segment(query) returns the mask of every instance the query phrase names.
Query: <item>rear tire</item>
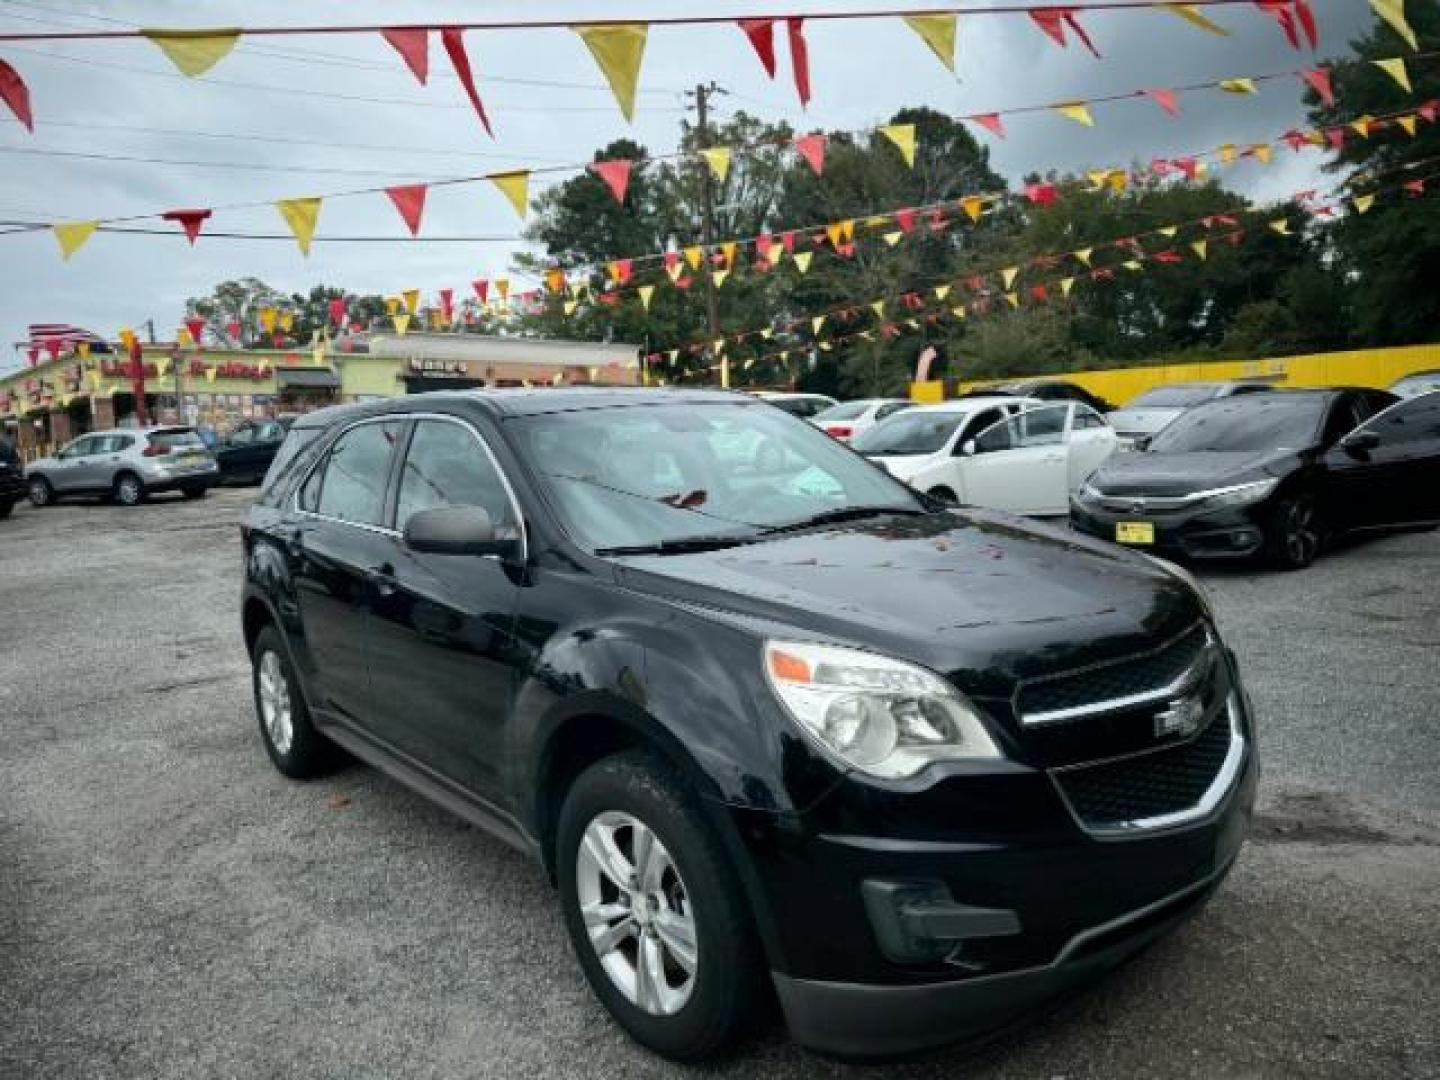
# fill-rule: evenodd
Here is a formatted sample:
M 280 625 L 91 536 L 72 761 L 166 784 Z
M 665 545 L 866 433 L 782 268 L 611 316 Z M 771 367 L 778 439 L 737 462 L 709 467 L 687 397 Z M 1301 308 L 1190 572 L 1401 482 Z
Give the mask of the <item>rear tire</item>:
M 55 502 L 55 495 L 52 485 L 43 477 L 32 477 L 28 483 L 28 497 L 33 506 L 40 509 Z
M 0 520 L 8 518 L 11 514 L 15 503 L 8 501 L 0 501 Z
M 641 1044 L 673 1061 L 696 1062 L 722 1055 L 749 1029 L 757 1002 L 765 1001 L 765 968 L 751 925 L 749 909 L 735 874 L 695 795 L 652 755 L 637 750 L 603 760 L 580 775 L 567 794 L 558 821 L 555 859 L 565 921 L 579 962 L 593 991 L 622 1028 Z
M 143 482 L 134 473 L 124 472 L 115 477 L 113 488 L 113 497 L 120 505 L 128 507 L 134 507 L 144 502 L 146 498 L 146 492 Z
M 252 685 L 261 735 L 266 750 L 275 767 L 285 776 L 298 780 L 315 778 L 333 771 L 340 758 L 338 748 L 321 734 L 314 726 L 281 636 L 274 626 L 266 626 L 258 634 L 252 650 Z
M 1267 560 L 1275 567 L 1288 570 L 1303 569 L 1312 564 L 1322 548 L 1325 534 L 1319 510 L 1314 496 L 1311 492 L 1300 491 L 1278 501 L 1273 510 L 1267 534 Z

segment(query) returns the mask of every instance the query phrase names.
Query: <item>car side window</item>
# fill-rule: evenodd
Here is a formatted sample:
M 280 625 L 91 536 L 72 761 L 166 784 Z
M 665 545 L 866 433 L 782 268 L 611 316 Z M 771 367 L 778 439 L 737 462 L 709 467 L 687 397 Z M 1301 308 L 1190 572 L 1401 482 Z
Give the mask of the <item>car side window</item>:
M 968 422 L 960 438 L 956 441 L 954 451 L 956 455 L 963 453 L 963 448 L 966 442 L 989 428 L 994 424 L 1005 418 L 1005 413 L 999 408 L 988 408 L 974 415 Z
M 1063 442 L 1069 405 L 1061 404 L 1022 412 L 1016 419 L 1021 431 L 1021 440 L 1017 445 L 1027 447 L 1047 445 L 1057 445 Z
M 242 425 L 231 432 L 227 441 L 233 445 L 244 446 L 249 445 L 256 440 L 256 429 L 250 425 Z
M 1073 428 L 1077 430 L 1102 428 L 1106 426 L 1105 420 L 1087 405 L 1077 403 L 1075 407 L 1075 414 Z
M 901 410 L 913 407 L 911 402 L 894 402 L 881 405 L 876 412 L 876 417 L 877 421 L 885 418 Z
M 1433 392 L 1406 401 L 1394 407 L 1367 426 L 1367 430 L 1374 431 L 1384 445 L 1388 446 L 1427 441 L 1440 441 L 1440 392 Z
M 369 525 L 383 525 L 385 496 L 392 455 L 402 427 L 397 421 L 361 423 L 341 435 L 333 445 L 324 465 L 316 512 L 341 521 Z
M 110 438 L 109 452 L 115 453 L 122 452 L 131 448 L 135 442 L 135 437 L 130 435 L 117 435 Z
M 62 453 L 65 458 L 77 458 L 93 454 L 98 440 L 96 436 L 84 436 L 71 443 Z
M 1327 421 L 1323 436 L 1323 444 L 1327 446 L 1332 445 L 1342 437 L 1357 428 L 1369 414 L 1359 407 L 1359 399 L 1353 396 L 1348 396 L 1336 403 Z
M 478 507 L 486 510 L 495 526 L 516 524 L 511 503 L 503 482 L 488 453 L 468 426 L 446 421 L 425 420 L 419 422 L 411 439 L 399 485 L 396 521 L 401 530 L 413 514 L 428 509 L 456 507 Z

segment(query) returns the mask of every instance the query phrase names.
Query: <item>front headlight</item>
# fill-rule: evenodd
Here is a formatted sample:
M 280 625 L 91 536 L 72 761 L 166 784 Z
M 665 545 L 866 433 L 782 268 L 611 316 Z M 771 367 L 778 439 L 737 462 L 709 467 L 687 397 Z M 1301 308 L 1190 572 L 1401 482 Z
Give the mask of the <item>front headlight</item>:
M 1278 484 L 1280 478 L 1269 478 L 1264 480 L 1247 483 L 1200 493 L 1197 501 L 1202 501 L 1206 508 L 1234 507 L 1245 506 L 1262 501 L 1270 495 Z
M 1206 620 L 1213 626 L 1217 625 L 1209 595 L 1199 580 L 1187 569 L 1168 560 L 1146 553 L 1142 553 L 1163 571 L 1187 585 L 1195 594 Z
M 933 761 L 967 759 L 997 759 L 1002 756 L 973 706 L 939 677 L 917 666 L 859 650 L 808 643 L 768 641 L 764 650 L 766 675 L 773 691 L 800 728 L 840 760 L 872 776 L 890 779 L 912 777 Z
M 1097 502 L 1103 498 L 1103 493 L 1093 486 L 1094 485 L 1086 481 L 1079 490 L 1079 499 L 1084 502 Z

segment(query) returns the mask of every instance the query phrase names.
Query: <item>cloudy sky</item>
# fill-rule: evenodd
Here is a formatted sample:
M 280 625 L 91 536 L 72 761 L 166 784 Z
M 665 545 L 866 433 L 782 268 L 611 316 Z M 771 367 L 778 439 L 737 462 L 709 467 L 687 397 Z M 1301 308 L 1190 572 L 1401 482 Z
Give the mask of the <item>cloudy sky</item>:
M 1210 36 L 1163 12 L 1097 12 L 1082 17 L 1104 58 L 1056 46 L 1022 15 L 961 17 L 956 79 L 898 19 L 818 22 L 808 25 L 814 95 L 808 111 L 799 110 L 783 47 L 777 81 L 768 80 L 747 41 L 734 25 L 652 29 L 633 126 L 624 121 L 582 42 L 566 29 L 471 32 L 466 38 L 497 137 L 489 140 L 474 118 L 437 42 L 432 47 L 430 85 L 423 89 L 379 35 L 250 39 L 203 79 L 185 80 L 148 41 L 0 44 L 0 56 L 18 68 L 31 87 L 37 129 L 32 136 L 6 114 L 0 121 L 0 220 L 44 222 L 142 214 L 177 207 L 217 207 L 502 170 L 589 161 L 594 148 L 627 133 L 658 153 L 675 146 L 688 86 L 713 79 L 730 91 L 720 108 L 827 130 L 865 128 L 912 103 L 961 114 L 1298 68 L 1315 58 L 1290 49 L 1275 23 L 1249 4 L 1210 9 L 1233 36 Z M 162 337 L 172 336 L 187 299 L 228 278 L 253 275 L 286 292 L 325 282 L 357 293 L 465 287 L 474 276 L 503 276 L 520 224 L 497 191 L 483 183 L 432 190 L 420 243 L 316 243 L 308 260 L 289 242 L 204 238 L 192 249 L 180 238 L 99 234 L 65 264 L 49 231 L 0 235 L 0 369 L 11 367 L 31 322 L 73 322 L 109 336 L 153 318 Z M 979 133 L 1012 183 L 1029 170 L 1098 167 L 1274 138 L 1302 120 L 1299 80 L 1264 82 L 1257 98 L 1210 92 L 1182 95 L 1179 121 L 1144 100 L 1098 106 L 1094 130 L 1045 114 L 1013 118 L 1004 142 Z M 0 28 L 8 32 L 87 28 L 274 25 L 475 19 L 660 16 L 687 9 L 673 0 L 493 2 L 321 3 L 316 0 L 0 0 Z M 1319 182 L 1318 154 L 1283 151 L 1268 168 L 1250 162 L 1227 172 L 1227 182 L 1262 200 Z M 318 233 L 405 236 L 404 226 L 383 194 L 327 200 Z M 1363 0 L 1314 0 L 1321 31 L 1319 58 L 1341 55 L 1372 18 Z M 273 208 L 218 210 L 210 225 L 215 230 L 284 231 Z M 706 15 L 777 10 L 748 0 L 711 0 Z M 793 0 L 801 12 L 864 7 L 858 0 Z M 422 236 L 500 237 L 494 242 L 425 242 Z

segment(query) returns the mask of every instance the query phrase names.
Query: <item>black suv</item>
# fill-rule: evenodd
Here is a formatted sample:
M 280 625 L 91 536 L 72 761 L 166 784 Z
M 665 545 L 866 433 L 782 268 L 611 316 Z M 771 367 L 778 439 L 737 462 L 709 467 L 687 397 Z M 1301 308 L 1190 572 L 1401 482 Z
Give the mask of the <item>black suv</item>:
M 0 433 L 0 519 L 8 517 L 16 503 L 25 498 L 27 494 L 23 465 L 12 442 Z
M 1250 704 L 1201 594 L 1183 571 L 1137 553 L 1010 517 L 949 509 L 925 500 L 817 429 L 753 398 L 727 393 L 596 389 L 439 393 L 327 410 L 297 420 L 244 527 L 243 626 L 264 746 L 283 774 L 303 779 L 334 765 L 337 745 L 536 857 L 551 875 L 580 964 L 598 997 L 635 1039 L 667 1056 L 692 1061 L 724 1050 L 776 996 L 794 1038 L 826 1053 L 884 1056 L 990 1032 L 1105 971 L 1197 911 L 1231 867 L 1247 827 L 1257 774 Z

